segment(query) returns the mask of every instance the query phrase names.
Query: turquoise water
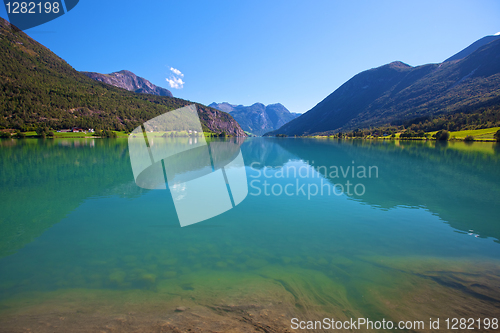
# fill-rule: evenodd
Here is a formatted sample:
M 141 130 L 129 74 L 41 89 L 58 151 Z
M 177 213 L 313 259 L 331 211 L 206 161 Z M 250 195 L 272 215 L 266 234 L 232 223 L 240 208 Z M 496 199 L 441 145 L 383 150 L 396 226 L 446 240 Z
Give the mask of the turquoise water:
M 118 296 L 132 290 L 161 295 L 178 295 L 206 305 L 241 289 L 236 301 L 244 302 L 248 285 L 273 283 L 261 286 L 291 299 L 288 314 L 303 311 L 313 315 L 337 311 L 346 317 L 357 315 L 392 318 L 428 316 L 431 310 L 450 315 L 462 313 L 464 302 L 481 310 L 482 315 L 498 312 L 500 271 L 500 149 L 496 143 L 475 143 L 389 142 L 251 138 L 231 141 L 240 148 L 245 162 L 249 188 L 247 198 L 235 208 L 208 220 L 181 229 L 169 190 L 145 190 L 136 186 L 130 165 L 126 140 L 24 140 L 0 142 L 0 311 L 20 311 L 16 301 L 33 299 L 32 304 L 43 304 L 56 294 L 77 291 L 71 300 L 76 302 L 86 294 L 101 290 L 112 291 Z M 329 192 L 334 184 L 344 184 L 348 181 L 357 186 L 357 193 Z M 354 178 L 350 168 L 346 175 L 331 173 L 335 168 L 346 171 L 348 166 L 357 168 Z M 358 173 L 363 167 L 372 170 L 371 178 Z M 415 306 L 415 294 L 421 295 L 420 306 Z M 259 301 L 255 293 L 248 292 L 254 303 Z M 432 294 L 441 296 L 437 302 L 430 300 Z M 289 195 L 279 192 L 287 186 Z M 388 302 L 395 302 L 397 307 L 387 306 Z M 476 315 L 469 305 L 469 315 Z M 445 301 L 449 309 L 441 309 Z

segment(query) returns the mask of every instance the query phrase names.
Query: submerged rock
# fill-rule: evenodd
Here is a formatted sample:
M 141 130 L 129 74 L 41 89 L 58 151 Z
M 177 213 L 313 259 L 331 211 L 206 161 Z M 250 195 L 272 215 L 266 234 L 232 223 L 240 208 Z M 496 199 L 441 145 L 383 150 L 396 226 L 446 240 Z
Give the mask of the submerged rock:
M 154 274 L 143 274 L 140 278 L 140 280 L 150 283 L 154 284 L 156 281 L 157 276 Z

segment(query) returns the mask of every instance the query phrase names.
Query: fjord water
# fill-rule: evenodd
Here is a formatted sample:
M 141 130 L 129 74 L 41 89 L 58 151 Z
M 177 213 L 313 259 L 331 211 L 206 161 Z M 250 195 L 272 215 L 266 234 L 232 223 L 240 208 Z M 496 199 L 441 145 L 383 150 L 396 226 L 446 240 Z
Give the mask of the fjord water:
M 229 212 L 181 229 L 169 190 L 145 190 L 136 186 L 131 169 L 126 139 L 4 140 L 0 142 L 0 322 L 10 328 L 20 318 L 34 317 L 49 313 L 118 313 L 132 310 L 171 313 L 176 306 L 205 307 L 246 306 L 247 311 L 268 311 L 254 313 L 264 321 L 271 312 L 280 318 L 275 324 L 289 327 L 291 318 L 296 317 L 312 320 L 325 317 L 348 318 L 368 317 L 374 320 L 427 320 L 431 317 L 490 317 L 497 313 L 500 300 L 500 148 L 496 143 L 464 143 L 348 141 L 313 139 L 234 138 L 228 140 L 243 152 L 250 191 L 245 200 Z M 334 184 L 344 184 L 348 181 L 353 184 L 349 194 L 332 191 Z M 161 304 L 158 309 L 147 304 Z

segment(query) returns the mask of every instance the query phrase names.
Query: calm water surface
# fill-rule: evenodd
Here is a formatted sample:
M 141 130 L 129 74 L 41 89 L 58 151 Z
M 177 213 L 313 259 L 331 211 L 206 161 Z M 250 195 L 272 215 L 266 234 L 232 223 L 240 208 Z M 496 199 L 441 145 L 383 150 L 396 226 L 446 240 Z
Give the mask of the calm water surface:
M 89 311 L 102 305 L 99 296 L 89 299 L 89 295 L 104 295 L 108 307 L 123 302 L 123 296 L 140 299 L 142 303 L 172 300 L 207 306 L 230 304 L 275 304 L 274 312 L 282 314 L 285 323 L 298 314 L 313 319 L 327 314 L 341 318 L 360 317 L 399 320 L 454 316 L 491 316 L 499 311 L 500 297 L 500 146 L 492 143 L 482 143 L 386 142 L 251 138 L 229 141 L 243 151 L 250 193 L 243 202 L 228 212 L 192 226 L 180 228 L 169 190 L 145 190 L 136 186 L 130 164 L 126 140 L 3 140 L 0 144 L 0 323 L 27 314 L 49 312 L 55 299 Z M 359 186 L 349 194 L 329 193 L 333 185 L 348 182 Z M 357 174 L 361 169 L 370 167 L 372 175 Z M 355 167 L 356 173 L 341 173 Z M 279 192 L 287 186 L 289 195 Z

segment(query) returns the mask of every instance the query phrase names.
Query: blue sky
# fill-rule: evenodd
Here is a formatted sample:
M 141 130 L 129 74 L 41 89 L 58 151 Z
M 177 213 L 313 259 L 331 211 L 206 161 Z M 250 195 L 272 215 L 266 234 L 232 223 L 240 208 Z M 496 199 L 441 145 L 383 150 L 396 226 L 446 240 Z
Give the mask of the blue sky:
M 364 70 L 398 60 L 414 66 L 442 61 L 480 38 L 500 31 L 500 1 L 323 1 L 319 0 L 303 1 L 257 1 L 194 1 L 184 0 L 174 1 L 80 0 L 79 4 L 64 16 L 25 32 L 64 59 L 77 70 L 106 73 L 126 69 L 172 91 L 174 96 L 206 104 L 214 101 L 248 105 L 258 102 L 266 104 L 281 103 L 293 112 L 306 112 L 351 77 Z M 166 79 L 172 79 L 172 68 L 182 71 L 183 89 L 172 89 Z M 5 8 L 1 6 L 0 16 L 7 18 Z

